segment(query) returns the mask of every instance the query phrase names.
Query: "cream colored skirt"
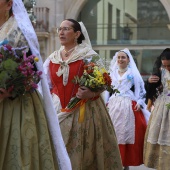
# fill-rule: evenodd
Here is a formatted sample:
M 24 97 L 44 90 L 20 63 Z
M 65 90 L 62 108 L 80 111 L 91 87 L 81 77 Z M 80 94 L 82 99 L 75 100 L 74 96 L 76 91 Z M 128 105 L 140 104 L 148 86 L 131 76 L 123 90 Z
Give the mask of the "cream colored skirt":
M 75 111 L 60 122 L 60 125 L 63 137 L 69 156 L 71 160 L 73 170 L 122 170 L 122 165 L 120 155 L 113 125 L 110 118 L 104 103 L 102 99 L 100 98 L 94 101 L 88 101 L 85 106 L 85 117 L 83 122 L 81 123 L 78 122 L 79 114 L 79 107 Z M 60 115 L 59 118 L 60 120 Z
M 145 166 L 159 170 L 169 170 L 170 168 L 170 110 L 166 108 L 166 104 L 170 102 L 170 97 L 166 95 L 161 95 L 156 101 L 150 118 L 145 137 L 144 154 L 144 162 Z

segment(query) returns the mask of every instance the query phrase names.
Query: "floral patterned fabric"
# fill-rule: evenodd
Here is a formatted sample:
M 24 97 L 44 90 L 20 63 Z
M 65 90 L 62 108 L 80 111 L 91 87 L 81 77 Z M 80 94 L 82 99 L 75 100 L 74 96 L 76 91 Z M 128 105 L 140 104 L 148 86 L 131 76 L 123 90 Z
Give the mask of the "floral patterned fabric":
M 100 96 L 97 100 L 90 100 L 85 103 L 85 115 L 84 119 L 82 123 L 78 122 L 80 111 L 79 107 L 69 113 L 61 112 L 59 114 L 59 118 L 61 131 L 72 165 L 72 170 L 120 170 L 123 168 L 122 165 L 120 155 L 113 125 L 108 114 L 106 107 Z M 49 62 L 49 70 L 51 77 L 52 87 L 51 91 L 59 96 L 52 99 L 56 100 L 60 99 L 62 107 L 63 107 L 68 104 L 69 100 L 76 94 L 78 87 L 74 88 L 75 84 L 71 80 L 77 75 L 81 76 L 83 72 L 83 66 L 80 67 L 81 63 L 81 60 L 86 58 L 90 61 L 95 53 L 93 50 L 85 45 L 81 44 L 81 45 L 76 46 L 75 51 L 71 55 L 68 60 L 64 61 L 69 69 L 69 75 L 68 80 L 66 84 L 63 83 L 63 76 L 60 77 L 56 75 L 57 69 L 61 64 L 63 62 L 59 52 L 58 51 L 54 53 L 50 56 L 52 63 Z M 65 91 L 59 91 L 59 89 L 66 89 L 71 91 L 71 93 L 64 93 Z M 62 101 L 66 101 L 68 102 L 64 105 Z M 66 95 L 60 95 L 62 92 Z
M 151 114 L 150 120 L 148 126 L 145 136 L 144 147 L 144 164 L 146 167 L 153 168 L 159 170 L 169 170 L 170 164 L 169 157 L 170 159 L 170 146 L 157 144 L 152 144 L 149 142 L 147 142 L 147 139 L 149 130 L 152 120 L 153 114 Z
M 28 48 L 28 44 L 24 36 L 19 28 L 15 19 L 14 16 L 11 16 L 8 20 L 4 25 L 1 31 L 0 36 L 0 41 L 3 41 L 4 39 L 8 39 L 9 43 L 12 47 L 20 47 L 27 46 Z
M 0 143 L 0 170 L 21 170 L 25 169 L 30 170 L 45 170 L 49 169 L 52 170 L 59 169 L 54 160 L 53 149 L 51 143 L 48 129 L 41 100 L 36 91 L 32 93 L 28 93 L 13 100 L 7 99 L 1 101 L 0 106 L 0 134 L 1 138 Z
M 170 118 L 170 111 L 167 107 L 166 105 L 170 100 L 170 96 L 167 95 L 170 93 L 170 86 L 169 82 L 170 78 L 170 74 L 167 70 L 163 69 L 161 78 L 163 86 L 163 91 L 160 96 L 159 96 L 155 102 L 154 108 L 151 115 L 147 129 L 145 137 L 144 152 L 144 162 L 145 166 L 152 168 L 154 168 L 160 170 L 169 170 L 170 164 L 169 157 L 170 159 L 170 124 L 169 126 Z
M 114 129 L 111 121 L 103 102 L 101 98 L 94 101 L 88 101 L 86 104 L 86 110 L 83 124 L 78 122 L 79 114 L 79 108 L 75 110 L 73 114 L 69 115 L 66 119 L 61 122 L 60 125 L 64 141 L 69 155 L 72 163 L 72 168 L 75 170 L 121 170 L 122 168 L 121 160 Z
M 0 169 L 3 170 L 51 170 L 55 170 L 59 169 L 57 159 L 55 156 L 51 138 L 49 132 L 45 115 L 44 107 L 40 96 L 35 90 L 35 92 L 22 95 L 12 100 L 8 98 L 0 101 L 0 134 L 1 138 L 0 143 Z M 0 42 L 6 38 L 13 47 L 28 46 L 27 42 L 23 35 L 21 31 L 17 26 L 17 22 L 12 15 L 4 25 L 0 33 Z

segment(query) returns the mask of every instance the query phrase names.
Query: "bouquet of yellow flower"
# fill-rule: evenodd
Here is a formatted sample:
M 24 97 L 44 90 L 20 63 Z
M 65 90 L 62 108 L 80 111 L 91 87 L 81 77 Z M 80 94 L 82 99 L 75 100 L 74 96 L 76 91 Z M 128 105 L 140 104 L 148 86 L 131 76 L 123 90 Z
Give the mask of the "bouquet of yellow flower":
M 96 92 L 104 90 L 106 90 L 113 93 L 118 92 L 116 88 L 115 90 L 111 84 L 111 78 L 109 74 L 105 68 L 94 63 L 95 62 L 91 62 L 84 65 L 84 71 L 82 76 L 81 77 L 75 76 L 73 82 L 74 83 L 81 85 L 79 86 L 84 86 L 88 87 L 91 91 Z M 69 112 L 73 110 L 79 106 L 83 105 L 84 103 L 88 101 L 88 99 L 86 100 L 80 99 L 76 97 L 73 97 L 68 104 L 66 108 L 61 111 Z M 92 99 L 93 101 L 93 98 Z
M 43 73 L 41 71 L 37 71 L 35 68 L 35 62 L 38 62 L 38 58 L 33 55 L 27 56 L 25 51 L 26 47 L 16 48 L 12 48 L 10 45 L 6 44 L 2 44 L 4 45 L 0 45 L 0 88 L 3 88 L 7 90 L 11 93 L 11 97 L 14 98 L 20 95 L 24 95 L 26 93 L 24 92 L 33 91 L 38 87 L 37 84 L 39 81 L 41 77 L 39 76 Z

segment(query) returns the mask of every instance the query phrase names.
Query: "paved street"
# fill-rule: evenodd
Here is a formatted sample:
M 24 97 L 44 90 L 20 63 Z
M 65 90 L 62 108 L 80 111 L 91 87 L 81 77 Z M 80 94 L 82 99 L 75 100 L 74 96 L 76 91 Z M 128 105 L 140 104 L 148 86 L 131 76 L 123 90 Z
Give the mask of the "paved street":
M 142 166 L 137 166 L 135 167 L 131 166 L 129 170 L 156 170 L 154 169 L 145 167 L 144 165 L 140 165 Z

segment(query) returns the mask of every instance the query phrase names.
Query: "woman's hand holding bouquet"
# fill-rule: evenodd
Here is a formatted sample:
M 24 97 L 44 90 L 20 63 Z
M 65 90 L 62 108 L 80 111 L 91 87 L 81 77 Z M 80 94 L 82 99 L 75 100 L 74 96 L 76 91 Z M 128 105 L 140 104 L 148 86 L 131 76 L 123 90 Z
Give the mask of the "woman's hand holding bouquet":
M 65 109 L 62 109 L 63 112 L 70 112 L 78 107 L 80 107 L 80 113 L 79 122 L 82 122 L 84 118 L 84 114 L 85 108 L 84 104 L 89 100 L 94 100 L 98 98 L 101 92 L 105 91 L 103 90 L 107 90 L 110 92 L 116 92 L 115 88 L 114 90 L 111 84 L 111 78 L 109 75 L 109 74 L 105 68 L 101 66 L 94 63 L 95 62 L 89 62 L 91 63 L 86 63 L 84 66 L 84 71 L 82 76 L 81 77 L 75 76 L 73 82 L 73 83 L 77 84 L 81 85 L 80 86 L 76 95 L 76 97 L 73 97 L 70 101 Z

